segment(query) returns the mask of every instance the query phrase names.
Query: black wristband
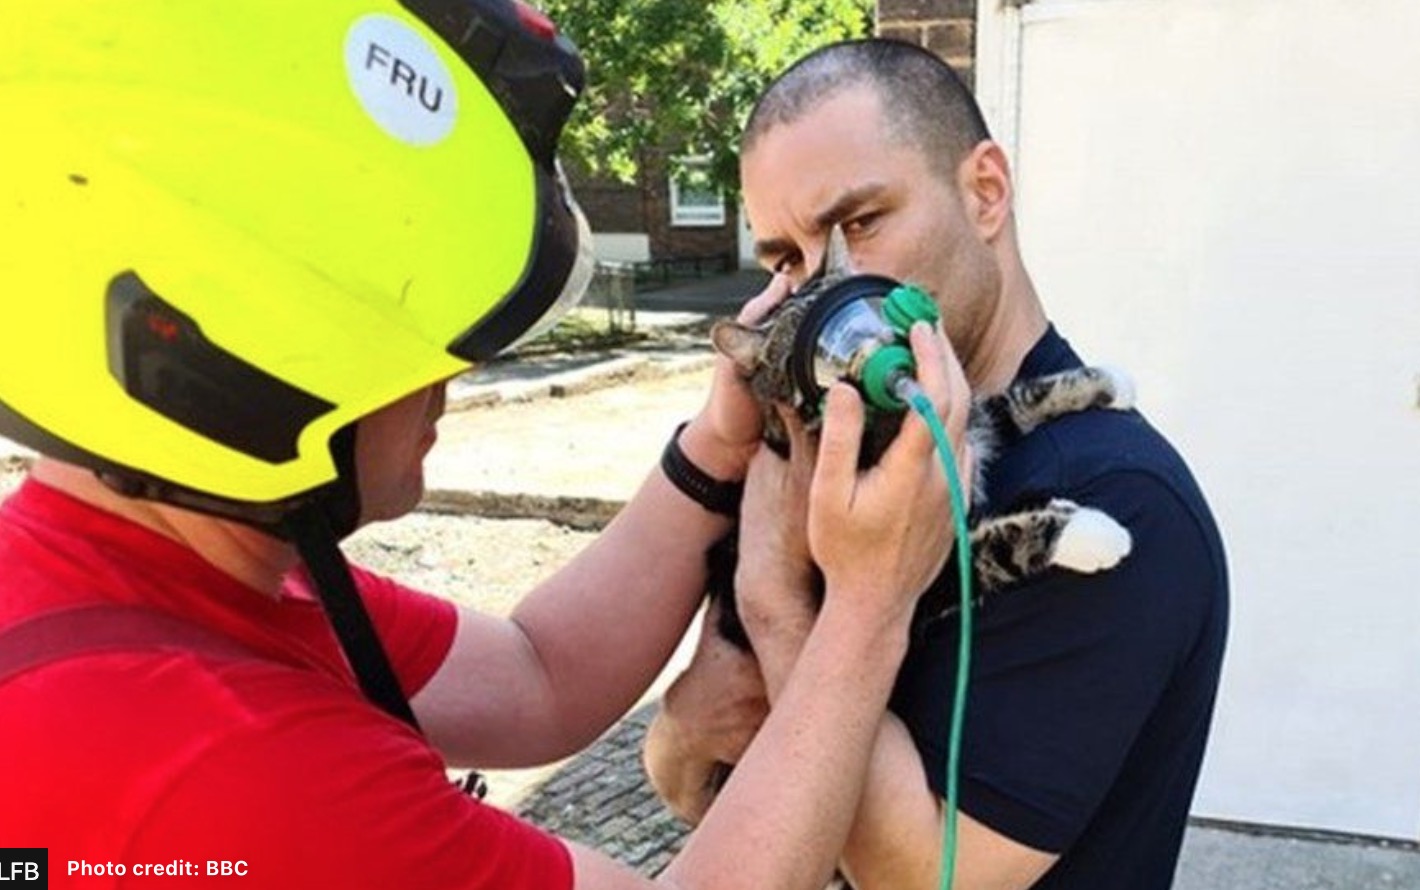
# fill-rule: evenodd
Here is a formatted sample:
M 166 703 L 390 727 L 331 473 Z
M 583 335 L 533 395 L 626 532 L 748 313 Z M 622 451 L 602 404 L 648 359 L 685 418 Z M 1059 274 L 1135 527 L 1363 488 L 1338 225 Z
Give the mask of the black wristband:
M 743 494 L 743 482 L 727 482 L 715 479 L 696 466 L 679 447 L 678 438 L 688 424 L 684 421 L 676 429 L 666 445 L 661 458 L 661 468 L 668 479 L 685 495 L 708 511 L 731 517 L 737 517 Z

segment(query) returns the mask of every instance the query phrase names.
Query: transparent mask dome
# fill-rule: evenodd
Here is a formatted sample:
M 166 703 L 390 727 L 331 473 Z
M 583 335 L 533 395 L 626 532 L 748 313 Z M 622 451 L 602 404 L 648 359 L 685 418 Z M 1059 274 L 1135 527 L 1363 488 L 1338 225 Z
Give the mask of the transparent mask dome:
M 857 380 L 867 359 L 881 347 L 893 343 L 896 338 L 895 332 L 884 320 L 881 313 L 881 298 L 851 300 L 827 319 L 817 334 L 813 366 L 815 382 L 824 389 L 841 379 Z

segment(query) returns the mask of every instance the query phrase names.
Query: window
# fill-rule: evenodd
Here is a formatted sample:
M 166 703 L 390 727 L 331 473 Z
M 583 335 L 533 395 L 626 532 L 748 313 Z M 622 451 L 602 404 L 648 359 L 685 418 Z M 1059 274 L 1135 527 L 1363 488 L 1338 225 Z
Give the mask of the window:
M 709 176 L 709 158 L 698 157 L 685 160 L 685 170 L 680 174 L 671 176 L 669 180 L 671 225 L 683 227 L 716 227 L 725 225 L 726 217 L 723 195 L 711 182 Z

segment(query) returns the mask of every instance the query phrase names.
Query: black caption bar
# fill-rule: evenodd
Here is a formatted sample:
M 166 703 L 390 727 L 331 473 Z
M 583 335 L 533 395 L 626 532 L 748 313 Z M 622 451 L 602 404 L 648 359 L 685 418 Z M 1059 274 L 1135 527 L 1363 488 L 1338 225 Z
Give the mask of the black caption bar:
M 32 888 L 48 888 L 48 848 L 10 848 L 0 847 L 0 881 L 6 882 L 3 886 L 9 890 L 32 890 Z

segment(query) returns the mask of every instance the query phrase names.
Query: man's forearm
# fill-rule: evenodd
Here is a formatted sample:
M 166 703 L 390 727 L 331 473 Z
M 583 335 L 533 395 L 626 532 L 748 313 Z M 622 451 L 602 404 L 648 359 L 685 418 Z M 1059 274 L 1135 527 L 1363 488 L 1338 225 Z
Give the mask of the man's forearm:
M 759 621 L 747 615 L 745 621 L 756 625 L 751 634 L 755 657 L 759 665 L 771 707 L 775 705 L 784 686 L 791 675 L 814 625 L 815 617 L 808 609 L 797 604 L 808 601 L 808 596 L 789 599 L 784 609 L 768 621 Z
M 942 810 L 939 798 L 928 784 L 919 754 L 903 724 L 893 714 L 884 714 L 881 718 L 862 797 L 843 853 L 842 869 L 857 890 L 879 890 L 884 887 L 905 890 L 927 890 L 938 887 L 941 864 Z
M 730 528 L 730 520 L 704 510 L 673 487 L 656 468 L 635 496 L 593 544 L 521 602 L 511 617 L 526 635 L 549 693 L 546 732 L 568 751 L 579 749 L 600 734 L 635 702 L 661 669 L 687 627 L 704 595 L 706 549 Z
M 892 714 L 883 715 L 861 801 L 843 855 L 843 868 L 856 890 L 933 890 L 940 886 L 943 837 L 943 808 L 941 799 L 930 786 L 920 756 L 904 724 Z M 959 812 L 954 886 L 960 890 L 1027 890 L 1047 872 L 1058 856 L 1028 847 Z
M 940 884 L 943 835 L 943 802 L 930 785 L 919 753 L 904 724 L 884 708 L 874 740 L 864 786 L 843 852 L 841 867 L 857 890 L 935 890 Z M 1028 848 L 959 813 L 956 886 L 962 890 L 1022 890 L 1032 885 L 1054 863 L 1056 856 Z M 787 614 L 756 637 L 756 648 L 772 709 L 793 669 L 808 632 L 802 616 Z
M 880 714 L 863 791 L 843 853 L 843 868 L 858 890 L 880 887 L 900 887 L 906 890 L 935 887 L 940 865 L 940 807 L 924 776 L 919 755 L 904 727 L 891 714 Z M 756 639 L 756 649 L 772 708 L 777 707 L 779 695 L 792 672 L 808 634 L 805 615 L 789 613 L 764 628 Z
M 784 679 L 769 717 L 681 856 L 668 869 L 667 876 L 681 886 L 728 887 L 822 887 L 845 840 L 861 793 L 880 719 L 906 644 L 905 626 L 865 631 L 855 615 L 835 613 L 830 606 L 813 627 L 789 676 Z M 734 858 L 718 857 L 710 851 L 740 850 Z

